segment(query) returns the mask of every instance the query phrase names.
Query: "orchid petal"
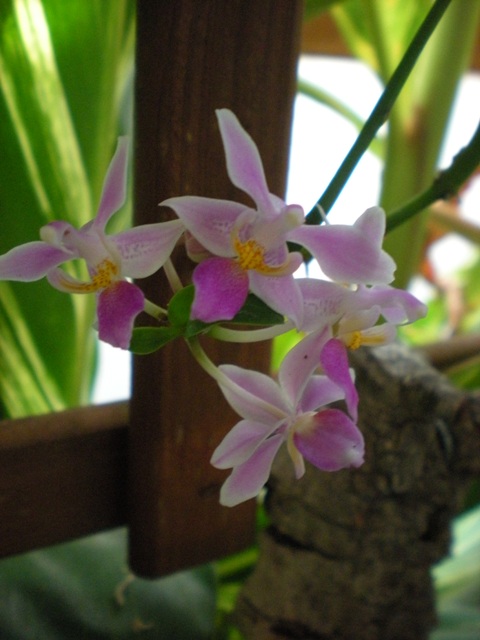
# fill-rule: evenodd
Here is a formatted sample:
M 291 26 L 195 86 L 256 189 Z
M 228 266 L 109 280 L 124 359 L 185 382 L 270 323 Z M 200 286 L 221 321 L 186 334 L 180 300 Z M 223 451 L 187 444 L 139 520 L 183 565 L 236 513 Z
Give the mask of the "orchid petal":
M 267 481 L 270 473 L 273 460 L 283 440 L 283 436 L 280 433 L 269 438 L 260 444 L 250 458 L 240 465 L 234 468 L 232 472 L 222 486 L 220 494 L 220 504 L 231 507 L 257 496 Z
M 378 305 L 381 309 L 381 313 L 386 320 L 395 324 L 400 324 L 412 322 L 426 315 L 427 311 L 427 306 L 410 293 L 406 291 L 387 286 L 378 285 L 369 288 L 361 287 L 356 291 L 352 299 L 352 307 L 359 308 L 367 308 L 374 305 Z
M 303 302 L 300 290 L 296 281 L 292 275 L 282 276 L 266 276 L 258 272 L 253 271 L 249 271 L 248 275 L 251 291 L 266 304 L 274 310 L 290 319 L 297 327 L 302 324 L 303 316 Z
M 354 223 L 353 226 L 366 238 L 374 245 L 381 247 L 385 233 L 386 225 L 386 217 L 383 209 L 379 207 L 371 207 L 364 212 Z
M 210 461 L 213 466 L 217 468 L 224 469 L 234 467 L 244 462 L 253 454 L 256 449 L 267 437 L 271 435 L 276 428 L 275 424 L 267 426 L 266 424 L 247 420 L 240 420 L 225 437 L 215 450 Z
M 338 333 L 342 334 L 354 331 L 361 331 L 373 327 L 379 319 L 381 311 L 379 306 L 375 306 L 359 311 L 355 311 L 349 314 L 347 313 L 340 321 L 338 327 Z
M 72 276 L 61 268 L 57 267 L 49 271 L 46 275 L 49 284 L 58 290 L 67 293 L 77 293 L 81 294 L 92 293 L 98 290 L 92 283 L 91 281 L 82 281 Z
M 95 226 L 103 230 L 111 216 L 122 207 L 126 198 L 126 187 L 128 160 L 128 137 L 119 137 L 117 147 L 115 153 L 110 163 L 103 185 L 102 193 L 96 219 L 93 221 Z
M 57 246 L 53 246 L 45 242 L 40 241 L 36 241 L 21 245 L 12 249 L 8 252 L 0 257 L 0 280 L 22 281 L 27 282 L 38 280 L 45 276 L 47 272 L 73 257 L 71 252 Z
M 342 332 L 339 338 L 347 347 L 351 347 L 359 338 L 360 342 L 360 346 L 380 346 L 393 343 L 396 337 L 397 331 L 395 325 L 388 323 L 383 323 L 351 334 Z
M 144 296 L 141 290 L 135 285 L 126 281 L 117 281 L 99 294 L 97 310 L 99 338 L 115 347 L 119 347 L 123 349 L 128 349 L 130 342 L 135 318 L 144 308 Z
M 255 371 L 246 369 L 233 365 L 220 365 L 219 369 L 235 385 L 228 385 L 219 380 L 220 387 L 227 401 L 240 416 L 250 421 L 259 422 L 269 425 L 277 425 L 278 421 L 287 418 L 292 409 L 287 404 L 281 389 L 275 381 L 268 375 Z
M 387 284 L 393 280 L 395 267 L 393 259 L 384 251 L 372 243 L 369 238 L 362 235 L 361 230 L 353 226 L 332 224 L 327 226 L 316 226 L 306 225 L 292 230 L 289 234 L 289 240 L 296 242 L 305 247 L 315 257 L 324 273 L 335 282 L 358 284 Z
M 300 401 L 299 409 L 304 413 L 317 410 L 326 405 L 343 399 L 345 395 L 344 390 L 326 376 L 322 375 L 313 375 L 308 381 Z
M 201 262 L 207 258 L 212 256 L 211 252 L 206 249 L 191 233 L 191 232 L 185 229 L 184 238 L 186 252 L 188 256 L 193 262 L 197 263 Z
M 258 209 L 269 215 L 276 212 L 269 193 L 262 162 L 257 146 L 251 137 L 243 128 L 235 115 L 229 109 L 220 109 L 216 111 L 226 157 L 227 171 L 231 182 L 250 196 L 256 204 Z
M 311 278 L 302 278 L 296 280 L 302 294 L 304 311 L 302 326 L 300 327 L 302 331 L 311 332 L 336 323 L 347 308 L 347 302 L 350 298 L 352 291 L 339 284 L 323 280 Z
M 358 467 L 364 462 L 364 440 L 361 433 L 353 421 L 341 411 L 336 409 L 326 409 L 316 414 L 306 427 L 302 427 L 295 431 L 293 438 L 296 447 L 305 458 L 316 467 L 325 471 L 334 471 L 351 467 Z
M 192 278 L 195 289 L 195 295 L 191 310 L 191 317 L 208 323 L 224 320 L 230 320 L 236 315 L 243 305 L 248 295 L 249 282 L 247 273 L 239 267 L 237 263 L 231 259 L 212 257 L 202 262 L 195 268 Z
M 307 383 L 314 370 L 320 365 L 320 356 L 325 343 L 331 335 L 326 328 L 323 332 L 312 333 L 304 338 L 288 352 L 280 366 L 278 376 L 280 385 L 292 405 L 296 407 L 299 403 Z
M 121 257 L 122 271 L 124 276 L 135 278 L 144 278 L 156 272 L 166 261 L 170 256 L 177 242 L 184 230 L 183 224 L 179 219 L 166 222 L 142 225 L 108 237 L 109 241 L 114 243 Z
M 174 210 L 190 233 L 212 254 L 223 257 L 233 257 L 234 253 L 231 240 L 232 230 L 240 214 L 246 211 L 253 211 L 238 203 L 225 200 L 191 196 L 169 198 L 159 205 L 167 206 Z
M 41 240 L 51 245 L 71 250 L 67 243 L 65 243 L 65 239 L 74 228 L 70 223 L 60 220 L 55 220 L 44 225 L 40 228 L 39 233 Z
M 352 379 L 349 366 L 346 347 L 339 339 L 330 339 L 323 348 L 321 353 L 320 360 L 323 369 L 326 375 L 344 391 L 346 404 L 349 412 L 354 421 L 357 419 L 358 399 L 358 394 Z

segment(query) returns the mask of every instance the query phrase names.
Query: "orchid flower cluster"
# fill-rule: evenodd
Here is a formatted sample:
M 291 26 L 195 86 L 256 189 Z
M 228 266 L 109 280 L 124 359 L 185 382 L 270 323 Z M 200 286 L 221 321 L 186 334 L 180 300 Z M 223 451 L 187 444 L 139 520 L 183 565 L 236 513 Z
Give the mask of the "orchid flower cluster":
M 366 210 L 353 225 L 326 224 L 308 225 L 301 205 L 289 205 L 269 191 L 257 146 L 231 111 L 222 108 L 217 114 L 230 181 L 252 199 L 253 207 L 230 201 L 192 196 L 173 197 L 161 203 L 175 212 L 176 220 L 143 225 L 113 235 L 106 232 L 107 223 L 125 202 L 128 140 L 121 137 L 106 176 L 96 218 L 79 229 L 64 221 L 51 222 L 40 229 L 40 240 L 21 245 L 0 256 L 0 280 L 34 281 L 44 277 L 59 291 L 80 294 L 96 293 L 98 338 L 118 348 L 148 352 L 179 336 L 185 338 L 198 362 L 217 382 L 225 398 L 241 418 L 214 451 L 211 463 L 221 469 L 233 469 L 221 489 L 220 502 L 230 507 L 258 495 L 268 478 L 275 456 L 284 441 L 298 479 L 305 473 L 305 460 L 323 471 L 333 471 L 362 465 L 364 458 L 364 440 L 357 426 L 358 397 L 348 359 L 348 349 L 393 342 L 397 326 L 414 321 L 426 314 L 426 307 L 410 293 L 390 287 L 396 264 L 382 248 L 386 215 L 378 206 Z M 208 358 L 197 337 L 204 332 L 218 339 L 243 342 L 268 339 L 292 329 L 298 333 L 299 340 L 283 359 L 276 378 L 229 364 L 217 366 Z M 175 294 L 165 310 L 148 300 L 134 280 L 147 277 L 163 267 Z M 172 263 L 171 253 L 181 239 L 195 266 L 191 285 L 183 287 Z M 292 246 L 302 248 L 318 262 L 325 279 L 294 277 L 304 260 L 301 251 L 291 251 Z M 61 266 L 82 258 L 88 267 L 89 279 L 81 282 Z M 160 320 L 158 328 L 133 328 L 139 313 L 146 312 Z M 246 308 L 254 318 L 255 329 L 235 329 L 235 322 L 244 322 Z M 341 400 L 345 410 L 330 405 Z

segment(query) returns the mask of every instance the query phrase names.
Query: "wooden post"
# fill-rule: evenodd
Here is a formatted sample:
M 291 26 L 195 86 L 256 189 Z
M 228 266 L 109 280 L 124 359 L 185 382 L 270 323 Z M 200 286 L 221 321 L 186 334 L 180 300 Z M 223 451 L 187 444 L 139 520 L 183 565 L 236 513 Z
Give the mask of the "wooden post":
M 232 109 L 259 146 L 271 192 L 282 196 L 285 184 L 302 8 L 300 0 L 139 0 L 136 68 L 135 219 L 137 224 L 156 222 L 172 214 L 158 208 L 158 203 L 169 196 L 194 195 L 249 201 L 229 183 L 214 109 L 225 107 Z M 133 571 L 148 578 L 197 564 L 241 549 L 253 541 L 255 511 L 253 502 L 230 510 L 218 504 L 218 490 L 226 474 L 213 469 L 208 462 L 214 448 L 236 420 L 216 386 L 198 367 L 180 340 L 156 354 L 135 358 L 131 418 L 130 493 L 130 562 Z M 246 367 L 265 370 L 268 365 L 269 347 L 242 347 L 211 344 L 206 347 L 215 362 L 235 362 Z M 148 298 L 166 305 L 170 295 L 160 274 L 140 283 Z M 174 261 L 187 283 L 191 268 L 180 249 Z

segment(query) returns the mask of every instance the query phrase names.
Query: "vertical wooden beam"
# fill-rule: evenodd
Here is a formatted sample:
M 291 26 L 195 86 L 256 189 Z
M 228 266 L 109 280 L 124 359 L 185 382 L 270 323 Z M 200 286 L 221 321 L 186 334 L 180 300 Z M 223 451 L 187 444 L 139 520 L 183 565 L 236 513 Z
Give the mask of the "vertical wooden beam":
M 224 107 L 231 108 L 259 145 L 271 191 L 282 196 L 285 184 L 301 20 L 303 6 L 301 0 L 138 0 L 135 178 L 135 214 L 137 223 L 156 222 L 171 214 L 158 208 L 158 202 L 168 197 L 187 194 L 239 200 L 244 196 L 229 183 L 214 109 Z M 130 562 L 134 572 L 151 577 L 198 564 L 243 548 L 253 540 L 255 511 L 253 502 L 230 510 L 218 504 L 218 490 L 226 474 L 208 465 L 213 449 L 237 419 L 211 380 L 200 369 L 179 340 L 156 354 L 135 358 L 131 422 L 130 495 Z M 265 370 L 268 365 L 269 347 L 241 347 L 210 344 L 207 349 L 216 362 L 235 362 L 246 367 Z M 170 296 L 161 274 L 144 282 L 146 297 L 165 304 Z M 181 250 L 175 261 L 186 283 L 191 269 Z

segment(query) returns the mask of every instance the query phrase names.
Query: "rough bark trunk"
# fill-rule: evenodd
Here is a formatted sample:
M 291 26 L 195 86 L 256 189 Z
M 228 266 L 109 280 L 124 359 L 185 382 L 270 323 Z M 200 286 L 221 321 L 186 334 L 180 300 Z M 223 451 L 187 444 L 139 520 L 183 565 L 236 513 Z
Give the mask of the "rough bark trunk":
M 355 354 L 354 361 L 360 398 L 360 426 L 366 438 L 366 463 L 359 470 L 327 474 L 310 467 L 302 481 L 294 481 L 290 462 L 285 455 L 277 461 L 269 486 L 266 505 L 271 524 L 262 536 L 260 561 L 239 598 L 235 621 L 246 637 L 258 640 L 287 638 L 343 640 L 420 640 L 427 637 L 435 622 L 434 597 L 430 574 L 431 565 L 447 554 L 450 540 L 450 521 L 458 510 L 468 477 L 480 470 L 480 397 L 457 390 L 420 358 L 399 347 L 395 346 Z

